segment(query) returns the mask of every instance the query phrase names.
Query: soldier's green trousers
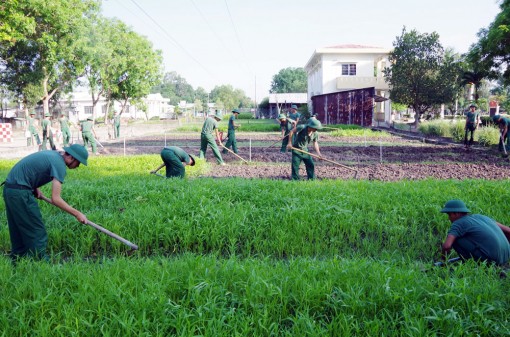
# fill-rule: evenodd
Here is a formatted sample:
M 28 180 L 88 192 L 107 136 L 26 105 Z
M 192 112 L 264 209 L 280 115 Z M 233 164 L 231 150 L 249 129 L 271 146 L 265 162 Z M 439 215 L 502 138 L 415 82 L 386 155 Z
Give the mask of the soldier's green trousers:
M 292 180 L 300 180 L 299 171 L 299 167 L 302 161 L 304 161 L 308 180 L 312 180 L 315 179 L 314 166 L 315 168 L 314 162 L 311 156 L 307 154 L 302 153 L 292 149 Z
M 31 190 L 24 189 L 12 188 L 5 186 L 3 192 L 10 237 L 11 243 L 11 258 L 14 263 L 21 257 L 32 257 L 36 259 L 48 259 L 46 253 L 47 239 L 47 234 L 38 203 Z
M 95 139 L 92 133 L 93 132 L 87 131 L 83 132 L 82 133 L 83 140 L 84 144 L 84 147 L 87 148 L 89 143 L 91 144 L 93 154 L 96 154 L 97 150 L 97 147 Z
M 165 165 L 166 169 L 166 178 L 177 177 L 184 178 L 185 174 L 185 168 L 181 161 L 175 154 L 172 150 L 164 148 L 161 153 L 161 157 Z
M 61 130 L 62 134 L 63 144 L 64 146 L 68 146 L 69 144 L 70 139 L 71 135 L 70 130 L 69 128 L 65 128 Z
M 53 134 L 50 130 L 47 134 L 46 131 L 43 131 L 43 139 L 42 143 L 41 150 L 47 150 L 47 149 L 46 145 L 48 140 L 50 145 L 51 150 L 56 150 L 56 147 L 54 143 L 53 136 Z
M 200 151 L 199 158 L 205 158 L 208 144 L 211 148 L 215 157 L 216 157 L 218 164 L 224 163 L 223 162 L 223 160 L 213 135 L 211 134 L 201 134 L 201 147 Z
M 232 151 L 237 154 L 238 152 L 237 143 L 235 134 L 235 130 L 228 130 L 228 140 L 226 144 L 225 145 L 226 148 L 228 148 L 232 147 Z M 222 149 L 224 150 L 222 151 L 224 154 L 228 152 L 226 149 Z

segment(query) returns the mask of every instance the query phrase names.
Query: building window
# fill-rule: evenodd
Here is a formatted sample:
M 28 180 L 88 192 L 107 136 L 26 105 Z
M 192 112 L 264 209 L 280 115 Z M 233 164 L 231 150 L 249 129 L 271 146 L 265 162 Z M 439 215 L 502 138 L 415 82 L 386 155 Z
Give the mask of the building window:
M 342 64 L 342 75 L 345 76 L 356 76 L 356 64 Z
M 91 106 L 85 106 L 84 109 L 84 113 L 87 115 L 92 115 L 93 113 L 93 107 Z

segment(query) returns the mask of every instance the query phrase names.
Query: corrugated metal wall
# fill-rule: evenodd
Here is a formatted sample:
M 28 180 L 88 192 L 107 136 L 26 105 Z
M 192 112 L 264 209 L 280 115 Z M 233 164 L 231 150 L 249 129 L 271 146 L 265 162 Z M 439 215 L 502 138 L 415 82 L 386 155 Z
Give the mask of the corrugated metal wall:
M 373 117 L 374 99 L 375 90 L 372 86 L 371 88 L 366 88 L 314 96 L 312 98 L 313 112 L 317 114 L 317 118 L 324 124 L 354 124 L 362 126 L 371 126 Z

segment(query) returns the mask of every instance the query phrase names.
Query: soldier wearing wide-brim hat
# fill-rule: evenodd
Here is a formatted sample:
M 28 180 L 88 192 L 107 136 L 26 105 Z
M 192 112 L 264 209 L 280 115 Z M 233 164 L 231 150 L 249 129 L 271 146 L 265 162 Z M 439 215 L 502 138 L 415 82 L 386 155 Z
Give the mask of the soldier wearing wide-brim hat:
M 70 127 L 70 122 L 65 112 L 61 112 L 60 117 L 58 121 L 60 127 L 61 135 L 62 133 L 63 146 L 68 146 L 70 141 L 71 136 Z
M 290 118 L 296 121 L 296 123 L 299 123 L 301 118 L 301 114 L 296 110 L 298 109 L 297 105 L 293 104 L 292 103 L 289 114 L 289 118 Z
M 240 124 L 235 123 L 235 120 L 239 114 L 239 110 L 237 109 L 233 109 L 232 114 L 229 118 L 228 126 L 227 135 L 228 140 L 223 150 L 223 154 L 225 154 L 229 151 L 226 149 L 232 147 L 232 151 L 237 154 L 238 152 L 235 130 L 239 127 L 240 127 Z
M 469 108 L 469 111 L 466 113 L 465 130 L 464 145 L 467 151 L 472 144 L 473 144 L 474 140 L 474 133 L 478 126 L 481 122 L 480 117 L 480 113 L 476 112 L 477 106 L 473 104 L 471 104 Z M 469 141 L 468 142 L 468 137 L 469 133 L 470 135 Z
M 322 125 L 320 121 L 316 119 L 310 119 L 304 128 L 298 132 L 296 127 L 290 132 L 289 139 L 294 133 L 298 133 L 293 141 L 292 146 L 289 144 L 287 148 L 291 151 L 291 147 L 301 150 L 308 152 L 308 145 L 312 142 L 316 153 L 320 158 L 321 155 L 318 140 L 319 139 L 317 130 L 322 129 Z M 304 161 L 308 180 L 312 180 L 315 179 L 315 174 L 314 169 L 315 167 L 313 159 L 310 155 L 292 149 L 292 160 L 291 171 L 293 180 L 300 180 L 299 171 L 299 167 L 302 161 Z
M 80 124 L 80 129 L 81 129 L 84 145 L 87 149 L 89 143 L 91 146 L 92 152 L 93 154 L 97 154 L 97 149 L 96 140 L 97 136 L 94 129 L 93 116 L 88 116 L 87 119 Z
M 221 114 L 218 110 L 214 115 L 208 117 L 204 122 L 201 133 L 201 144 L 199 158 L 205 158 L 207 146 L 210 146 L 216 159 L 218 164 L 225 165 L 218 147 L 217 143 L 222 146 L 222 141 L 218 131 L 218 123 L 222 118 Z M 215 136 L 217 142 L 215 142 Z
M 480 262 L 484 261 L 501 265 L 507 263 L 510 259 L 510 228 L 499 223 L 493 219 L 483 215 L 477 214 L 471 214 L 463 201 L 456 199 L 447 201 L 441 212 L 447 214 L 451 224 L 447 237 L 440 250 L 444 259 L 453 247 L 462 260 L 466 260 L 472 258 Z
M 160 154 L 163 162 L 159 167 L 149 173 L 153 174 L 157 173 L 161 168 L 166 167 L 166 178 L 170 178 L 174 177 L 183 178 L 185 177 L 185 165 L 195 166 L 195 161 L 194 157 L 190 154 L 186 153 L 182 148 L 175 146 L 164 147 Z
M 284 114 L 279 114 L 278 117 L 279 123 L 280 121 L 280 126 L 282 141 L 280 152 L 285 153 L 287 150 L 287 146 L 289 142 L 289 135 L 291 130 L 296 126 L 297 122 L 291 118 L 287 118 Z
M 66 168 L 73 169 L 77 168 L 80 164 L 87 165 L 88 152 L 82 145 L 74 144 L 69 147 L 64 147 L 64 151 L 60 152 L 54 151 L 42 151 L 34 153 L 20 160 L 9 172 L 5 181 L 3 193 L 11 243 L 11 257 L 14 264 L 21 257 L 32 257 L 38 259 L 46 259 L 47 233 L 36 198 L 41 199 L 45 197 L 39 188 L 47 183 L 52 182 L 51 195 L 52 204 L 72 215 L 81 223 L 87 223 L 86 216 L 66 203 L 61 196 L 61 191 L 66 173 Z
M 35 116 L 36 115 L 35 111 L 30 111 L 28 119 L 27 117 L 27 122 L 26 131 L 30 132 L 30 137 L 28 138 L 27 136 L 27 146 L 31 146 L 32 144 L 32 137 L 34 138 L 36 142 L 39 147 L 41 145 L 41 141 L 38 133 L 37 126 Z
M 510 122 L 510 118 L 497 114 L 492 117 L 493 122 L 499 127 L 500 131 L 500 138 L 498 147 L 500 152 L 505 150 L 506 148 L 506 152 L 510 151 L 510 137 L 508 137 L 508 133 Z M 506 141 L 506 145 L 505 145 L 505 141 Z M 503 146 L 505 146 L 504 150 Z
M 54 142 L 52 129 L 51 126 L 51 119 L 52 115 L 48 112 L 44 113 L 44 118 L 41 123 L 43 140 L 42 143 L 40 150 L 47 150 L 47 146 L 46 145 L 49 140 L 49 142 L 51 150 L 56 150 L 56 147 Z

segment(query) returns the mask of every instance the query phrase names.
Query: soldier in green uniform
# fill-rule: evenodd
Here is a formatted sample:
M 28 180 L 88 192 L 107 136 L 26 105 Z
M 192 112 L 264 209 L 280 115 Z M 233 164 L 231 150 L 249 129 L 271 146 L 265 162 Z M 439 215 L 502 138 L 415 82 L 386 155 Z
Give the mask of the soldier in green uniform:
M 70 122 L 65 113 L 63 112 L 62 111 L 61 116 L 58 120 L 60 126 L 60 130 L 62 135 L 63 142 L 63 146 L 68 146 L 69 144 L 70 139 L 71 135 L 70 128 L 69 129 Z
M 217 145 L 215 141 L 216 136 L 217 143 L 221 145 L 222 144 L 220 136 L 218 130 L 218 123 L 221 119 L 221 115 L 220 112 L 216 112 L 214 116 L 209 116 L 204 122 L 203 127 L 201 133 L 201 146 L 200 151 L 199 158 L 205 158 L 207 148 L 208 144 L 211 148 L 215 157 L 216 157 L 218 164 L 225 165 L 220 152 Z M 213 132 L 216 133 L 214 138 Z
M 447 214 L 451 224 L 447 237 L 441 248 L 441 252 L 444 260 L 453 247 L 463 261 L 472 258 L 478 261 L 485 261 L 502 265 L 506 263 L 510 260 L 510 228 L 501 224 L 486 216 L 478 214 L 469 214 L 470 210 L 466 206 L 461 200 L 450 200 L 445 205 L 441 212 Z
M 47 145 L 47 141 L 49 141 L 51 150 L 56 150 L 56 147 L 54 143 L 53 137 L 53 133 L 51 129 L 51 114 L 49 113 L 45 113 L 45 117 L 42 122 L 42 131 L 43 139 L 42 143 L 41 150 L 47 150 L 46 143 Z
M 299 124 L 300 118 L 301 118 L 301 114 L 298 112 L 297 111 L 297 105 L 292 104 L 291 107 L 289 114 L 289 118 L 295 121 Z
M 98 137 L 97 136 L 93 127 L 94 127 L 93 118 L 88 116 L 87 120 L 82 122 L 80 127 L 81 129 L 84 145 L 87 149 L 89 143 L 90 143 L 92 150 L 92 154 L 97 154 L 97 147 L 95 137 Z
M 235 133 L 235 129 L 241 126 L 239 125 L 241 124 L 237 124 L 236 125 L 235 120 L 239 114 L 239 110 L 238 109 L 234 109 L 233 111 L 232 109 L 232 114 L 229 119 L 228 128 L 228 132 L 227 134 L 228 140 L 223 151 L 224 154 L 228 152 L 226 149 L 232 147 L 233 152 L 237 154 L 238 153 L 237 144 Z
M 280 123 L 281 134 L 282 138 L 282 143 L 281 147 L 280 152 L 284 153 L 287 151 L 286 149 L 289 142 L 289 134 L 291 130 L 295 127 L 297 123 L 292 119 L 288 118 L 283 114 L 279 114 L 278 119 Z
M 195 162 L 194 158 L 189 154 L 187 153 L 181 148 L 174 146 L 164 147 L 161 152 L 161 156 L 163 163 L 159 167 L 149 173 L 153 174 L 157 173 L 161 168 L 166 167 L 166 177 L 168 178 L 175 177 L 184 178 L 185 174 L 185 165 L 195 166 Z
M 28 146 L 32 145 L 32 138 L 33 136 L 35 140 L 37 144 L 37 145 L 41 145 L 41 141 L 37 130 L 37 126 L 36 125 L 37 121 L 35 118 L 35 112 L 30 112 L 30 116 L 27 120 L 27 130 L 30 132 L 31 136 L 27 141 Z
M 52 203 L 64 211 L 74 216 L 81 223 L 87 223 L 86 216 L 66 203 L 61 196 L 61 190 L 66 174 L 66 168 L 75 169 L 81 164 L 87 165 L 88 152 L 82 145 L 74 144 L 69 147 L 64 147 L 64 152 L 50 151 L 40 151 L 23 158 L 11 169 L 4 183 L 3 193 L 11 243 L 11 258 L 14 264 L 20 257 L 29 256 L 38 259 L 48 259 L 46 254 L 47 238 L 47 233 L 36 198 L 41 200 L 44 196 L 39 187 L 52 182 L 51 197 Z
M 307 124 L 299 133 L 296 126 L 290 131 L 289 138 L 295 133 L 297 132 L 296 137 L 291 146 L 290 143 L 287 147 L 288 151 L 293 147 L 308 152 L 308 144 L 313 143 L 315 151 L 319 157 L 321 155 L 318 143 L 318 134 L 317 130 L 322 129 L 322 124 L 316 119 L 310 119 Z M 294 150 L 292 150 L 292 180 L 299 180 L 299 167 L 302 161 L 304 161 L 308 179 L 311 180 L 315 179 L 314 167 L 315 167 L 313 159 L 310 155 Z
M 466 114 L 465 130 L 465 134 L 464 143 L 465 149 L 469 149 L 469 148 L 472 144 L 474 140 L 474 133 L 480 123 L 480 116 L 478 112 L 476 112 L 476 105 L 472 104 L 469 110 Z M 470 138 L 468 143 L 468 141 L 468 133 L 470 133 Z
M 120 133 L 121 115 L 116 111 L 114 111 L 113 123 L 114 131 L 114 138 L 118 138 L 120 137 Z
M 498 114 L 499 115 L 494 115 L 492 118 L 495 124 L 500 127 L 500 132 L 499 151 L 502 151 L 506 152 L 510 151 L 510 137 L 508 137 L 508 131 L 510 123 L 510 119 L 508 117 L 504 117 Z M 503 156 L 508 156 L 508 154 L 507 154 Z M 505 143 L 505 139 L 506 141 L 506 146 Z

